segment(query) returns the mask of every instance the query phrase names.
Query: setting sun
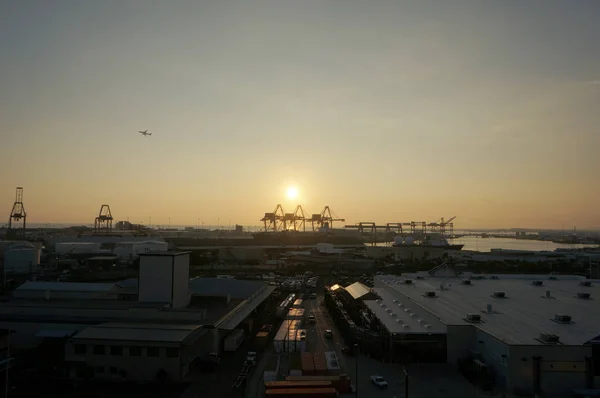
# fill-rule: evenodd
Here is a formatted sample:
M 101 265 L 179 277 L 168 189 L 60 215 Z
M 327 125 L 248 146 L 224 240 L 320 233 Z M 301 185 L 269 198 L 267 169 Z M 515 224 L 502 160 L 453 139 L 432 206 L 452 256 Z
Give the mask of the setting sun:
M 291 186 L 287 188 L 286 194 L 288 199 L 293 200 L 297 198 L 298 194 L 298 190 L 295 186 Z

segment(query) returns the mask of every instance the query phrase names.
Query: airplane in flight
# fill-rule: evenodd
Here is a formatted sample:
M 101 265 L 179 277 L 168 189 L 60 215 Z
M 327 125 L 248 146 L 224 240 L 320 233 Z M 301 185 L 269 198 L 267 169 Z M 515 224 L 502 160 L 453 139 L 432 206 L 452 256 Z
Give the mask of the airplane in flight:
M 137 131 L 141 134 L 145 136 L 151 136 L 152 134 L 153 133 L 148 133 L 148 130 L 144 130 L 146 131 Z

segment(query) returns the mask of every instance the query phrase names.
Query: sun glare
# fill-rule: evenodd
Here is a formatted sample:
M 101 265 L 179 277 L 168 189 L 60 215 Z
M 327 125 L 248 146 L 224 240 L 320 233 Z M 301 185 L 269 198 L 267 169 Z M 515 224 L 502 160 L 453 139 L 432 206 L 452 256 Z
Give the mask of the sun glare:
M 288 199 L 293 200 L 297 198 L 298 196 L 298 190 L 295 186 L 291 186 L 287 188 L 286 194 Z

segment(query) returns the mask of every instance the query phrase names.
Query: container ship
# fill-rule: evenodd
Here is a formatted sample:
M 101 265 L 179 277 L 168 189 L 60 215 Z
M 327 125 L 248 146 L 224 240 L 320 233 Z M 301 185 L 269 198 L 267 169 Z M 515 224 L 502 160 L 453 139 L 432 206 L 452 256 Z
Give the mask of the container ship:
M 421 239 L 416 239 L 411 236 L 403 237 L 398 235 L 394 240 L 393 247 L 414 247 L 437 248 L 441 248 L 447 250 L 461 250 L 465 246 L 462 244 L 450 244 L 446 238 L 441 235 L 426 235 Z

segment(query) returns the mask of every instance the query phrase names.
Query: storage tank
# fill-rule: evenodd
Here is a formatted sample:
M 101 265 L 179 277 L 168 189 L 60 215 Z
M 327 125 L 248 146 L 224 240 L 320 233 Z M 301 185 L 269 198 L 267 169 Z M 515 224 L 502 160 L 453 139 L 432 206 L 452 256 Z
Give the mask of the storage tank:
M 21 275 L 30 273 L 36 269 L 40 262 L 41 250 L 34 246 L 32 247 L 12 247 L 4 252 L 4 267 L 6 274 Z
M 406 237 L 404 241 L 404 244 L 411 245 L 414 243 L 414 238 L 409 236 L 410 237 Z
M 396 236 L 394 239 L 394 245 L 400 245 L 404 244 L 404 238 L 401 236 Z

